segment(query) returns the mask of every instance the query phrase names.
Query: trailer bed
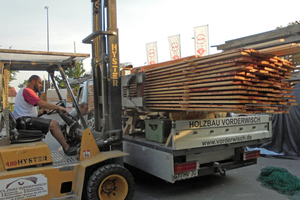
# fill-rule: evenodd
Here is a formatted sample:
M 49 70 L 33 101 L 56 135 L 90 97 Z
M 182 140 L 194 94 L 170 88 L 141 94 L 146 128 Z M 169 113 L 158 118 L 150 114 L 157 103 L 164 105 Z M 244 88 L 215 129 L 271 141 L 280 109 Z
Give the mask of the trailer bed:
M 143 133 L 123 136 L 123 151 L 131 155 L 124 158 L 124 162 L 135 167 L 167 181 L 173 183 L 176 181 L 195 177 L 228 170 L 250 165 L 256 164 L 257 160 L 256 158 L 245 160 L 243 156 L 246 150 L 246 146 L 256 145 L 264 143 L 270 140 L 272 132 L 271 119 L 269 115 L 257 115 L 253 116 L 230 117 L 211 119 L 173 121 L 169 139 L 167 142 L 148 141 Z M 180 173 L 175 173 L 176 164 L 196 163 L 196 169 Z

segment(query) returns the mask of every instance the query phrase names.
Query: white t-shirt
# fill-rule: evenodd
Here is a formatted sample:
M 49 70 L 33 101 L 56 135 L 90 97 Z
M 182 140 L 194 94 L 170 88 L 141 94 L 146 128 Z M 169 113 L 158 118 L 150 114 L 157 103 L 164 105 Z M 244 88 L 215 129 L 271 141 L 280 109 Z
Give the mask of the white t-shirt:
M 39 98 L 33 90 L 27 87 L 20 89 L 16 96 L 15 103 L 14 111 L 13 114 L 16 119 L 20 118 L 21 117 L 38 117 L 38 113 L 36 105 L 41 99 Z

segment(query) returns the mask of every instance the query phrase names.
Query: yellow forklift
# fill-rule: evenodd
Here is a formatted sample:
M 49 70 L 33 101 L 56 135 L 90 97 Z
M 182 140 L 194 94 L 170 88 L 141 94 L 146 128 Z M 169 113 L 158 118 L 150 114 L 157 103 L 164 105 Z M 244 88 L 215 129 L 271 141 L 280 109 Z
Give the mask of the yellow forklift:
M 92 63 L 94 85 L 95 119 L 95 129 L 91 131 L 81 113 L 64 71 L 75 66 L 77 62 L 89 56 L 88 54 L 27 51 L 4 49 L 0 49 L 0 87 L 2 95 L 2 110 L 0 117 L 0 200 L 38 199 L 55 200 L 66 199 L 129 200 L 133 197 L 135 185 L 133 177 L 129 171 L 123 165 L 123 157 L 128 155 L 122 151 L 121 95 L 119 80 L 119 68 L 118 45 L 118 37 L 116 25 L 116 0 L 97 1 L 93 0 L 94 32 L 84 40 L 92 43 L 93 56 Z M 59 72 L 64 81 L 66 87 L 81 121 L 81 125 L 69 113 L 58 113 L 66 125 L 61 128 L 68 142 L 77 140 L 78 154 L 74 156 L 66 156 L 62 150 L 50 151 L 49 146 L 43 139 L 45 135 L 39 130 L 29 130 L 25 128 L 29 122 L 25 120 L 21 122 L 22 128 L 16 130 L 16 120 L 9 109 L 8 96 L 10 70 L 21 70 L 48 71 L 55 89 L 60 100 L 57 104 L 61 106 L 67 106 L 60 94 L 54 79 L 54 73 Z M 47 114 L 56 114 L 54 110 Z M 111 45 L 107 46 L 108 40 Z

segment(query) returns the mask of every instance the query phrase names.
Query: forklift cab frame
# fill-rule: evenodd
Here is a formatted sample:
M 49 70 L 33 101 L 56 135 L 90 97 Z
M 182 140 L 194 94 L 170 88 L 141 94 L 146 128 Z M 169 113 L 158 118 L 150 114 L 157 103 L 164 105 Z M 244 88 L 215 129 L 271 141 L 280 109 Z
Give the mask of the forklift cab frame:
M 64 71 L 65 70 L 76 65 L 77 62 L 89 57 L 89 54 L 62 53 L 56 52 L 24 51 L 20 50 L 0 49 L 0 81 L 4 83 L 2 95 L 3 97 L 3 102 L 4 120 L 6 124 L 9 124 L 9 118 L 10 113 L 8 107 L 8 86 L 10 70 L 14 70 L 39 71 L 47 71 L 50 76 L 58 97 L 60 101 L 58 102 L 62 105 L 65 106 L 64 100 L 63 100 L 58 87 L 54 79 L 54 72 L 59 71 L 62 78 L 64 82 L 73 104 L 77 112 L 82 124 L 83 128 L 86 129 L 87 127 L 85 120 L 80 110 L 77 102 L 73 94 L 69 83 Z M 9 126 L 6 126 L 6 138 L 0 143 L 9 144 L 9 140 L 11 139 L 10 131 L 8 130 Z M 1 90 L 2 92 L 2 84 L 0 84 Z
M 0 196 L 6 196 L 10 198 L 19 198 L 20 194 L 22 199 L 85 199 L 111 199 L 111 195 L 118 199 L 131 199 L 134 191 L 134 180 L 129 171 L 118 163 L 122 157 L 128 155 L 119 150 L 100 151 L 100 145 L 104 146 L 116 141 L 110 138 L 95 139 L 92 132 L 87 126 L 81 113 L 64 72 L 67 68 L 75 65 L 77 61 L 81 60 L 89 56 L 88 54 L 59 53 L 51 52 L 24 51 L 0 49 L 0 82 L 3 101 L 4 120 L 1 120 L 0 126 L 6 123 L 5 136 L 0 138 Z M 43 141 L 26 142 L 13 144 L 10 133 L 9 107 L 8 100 L 9 80 L 10 70 L 40 70 L 48 71 L 54 84 L 54 70 L 59 71 L 66 85 L 68 92 L 79 115 L 84 129 L 82 133 L 80 148 L 78 150 L 78 155 L 72 156 L 65 156 L 62 150 L 50 151 L 49 146 Z M 30 192 L 36 190 L 25 190 L 26 187 L 36 188 L 40 192 Z M 54 86 L 62 103 L 62 98 L 56 85 Z M 20 193 L 13 193 L 9 192 L 11 189 L 20 191 Z

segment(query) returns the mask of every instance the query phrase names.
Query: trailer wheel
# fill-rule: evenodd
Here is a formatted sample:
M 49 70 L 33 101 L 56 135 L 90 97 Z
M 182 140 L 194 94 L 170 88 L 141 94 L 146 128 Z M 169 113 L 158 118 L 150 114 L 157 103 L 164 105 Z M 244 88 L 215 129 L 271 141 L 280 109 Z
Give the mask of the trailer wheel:
M 90 178 L 88 182 L 87 189 L 87 195 L 89 200 L 131 200 L 133 196 L 134 190 L 135 185 L 134 180 L 130 172 L 125 168 L 119 165 L 114 164 L 110 164 L 104 166 L 97 169 Z

